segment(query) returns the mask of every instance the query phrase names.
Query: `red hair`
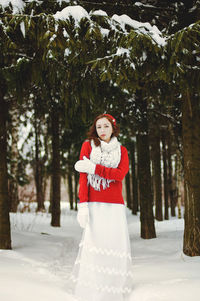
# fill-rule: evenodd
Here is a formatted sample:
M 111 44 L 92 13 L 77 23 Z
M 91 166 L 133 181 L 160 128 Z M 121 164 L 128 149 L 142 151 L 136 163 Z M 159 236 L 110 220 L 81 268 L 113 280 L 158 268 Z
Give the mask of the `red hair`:
M 113 129 L 113 133 L 112 133 L 111 137 L 115 136 L 117 137 L 119 133 L 119 127 L 116 123 L 116 121 L 114 117 L 111 116 L 113 115 L 107 114 L 101 114 L 97 116 L 94 121 L 87 134 L 88 139 L 91 141 L 92 140 L 94 140 L 95 145 L 98 146 L 100 145 L 100 142 L 99 137 L 96 130 L 96 123 L 99 119 L 103 118 L 107 118 L 107 119 L 111 124 Z

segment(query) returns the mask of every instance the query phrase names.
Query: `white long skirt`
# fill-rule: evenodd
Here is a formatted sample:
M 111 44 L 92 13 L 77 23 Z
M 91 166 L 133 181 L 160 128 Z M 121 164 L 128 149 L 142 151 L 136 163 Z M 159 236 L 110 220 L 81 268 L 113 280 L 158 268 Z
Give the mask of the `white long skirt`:
M 87 301 L 121 301 L 128 300 L 128 297 L 132 289 L 132 275 L 131 271 L 132 265 L 130 243 L 125 208 L 124 204 L 116 204 L 96 202 L 89 202 L 89 222 L 83 232 L 82 238 L 79 247 L 78 255 L 72 272 L 70 278 L 74 282 L 74 287 L 72 293 L 76 300 Z

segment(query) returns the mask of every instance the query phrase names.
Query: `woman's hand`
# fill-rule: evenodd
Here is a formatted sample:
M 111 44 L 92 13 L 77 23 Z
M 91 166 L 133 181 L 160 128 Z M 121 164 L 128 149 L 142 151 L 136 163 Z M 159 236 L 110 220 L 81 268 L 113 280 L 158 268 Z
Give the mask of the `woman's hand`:
M 85 228 L 87 223 L 89 222 L 89 214 L 88 203 L 86 202 L 82 202 L 84 203 L 79 203 L 78 206 L 77 220 L 80 226 L 80 227 Z
M 86 157 L 84 155 L 83 160 L 80 160 L 76 162 L 74 167 L 76 171 L 85 173 L 94 174 L 95 172 L 96 165 L 90 160 Z

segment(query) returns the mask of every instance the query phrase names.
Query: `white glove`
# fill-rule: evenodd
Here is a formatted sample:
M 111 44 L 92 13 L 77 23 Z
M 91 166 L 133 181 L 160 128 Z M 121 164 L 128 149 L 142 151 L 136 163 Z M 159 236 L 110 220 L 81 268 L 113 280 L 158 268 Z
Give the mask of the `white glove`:
M 90 160 L 86 157 L 84 155 L 83 160 L 80 160 L 76 162 L 74 167 L 76 171 L 85 173 L 94 174 L 95 172 L 96 165 Z
M 86 225 L 89 221 L 89 214 L 88 203 L 86 202 L 82 202 L 84 203 L 79 203 L 78 206 L 77 220 L 80 226 L 80 227 L 85 228 Z

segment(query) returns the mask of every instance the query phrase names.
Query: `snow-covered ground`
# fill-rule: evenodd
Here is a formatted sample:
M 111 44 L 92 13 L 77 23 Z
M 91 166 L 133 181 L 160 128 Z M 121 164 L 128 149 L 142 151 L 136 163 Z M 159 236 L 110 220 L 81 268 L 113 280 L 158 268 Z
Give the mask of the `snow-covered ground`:
M 57 300 L 62 301 L 73 301 L 74 299 L 67 293 L 67 279 L 76 257 L 78 250 L 78 245 L 81 238 L 82 231 L 76 220 L 76 212 L 72 212 L 63 204 L 62 209 L 61 228 L 54 228 L 50 226 L 50 215 L 46 213 L 23 213 L 11 214 L 12 232 L 12 244 L 13 250 L 0 250 L 0 301 L 23 301 L 27 300 L 32 301 L 53 301 Z M 134 275 L 134 289 L 131 295 L 130 301 L 199 301 L 200 295 L 200 257 L 195 257 L 191 258 L 184 255 L 182 251 L 183 228 L 184 224 L 183 219 L 172 218 L 168 221 L 156 222 L 157 239 L 145 240 L 140 238 L 140 224 L 138 216 L 133 216 L 127 208 L 127 217 L 131 242 L 133 262 L 132 270 Z

